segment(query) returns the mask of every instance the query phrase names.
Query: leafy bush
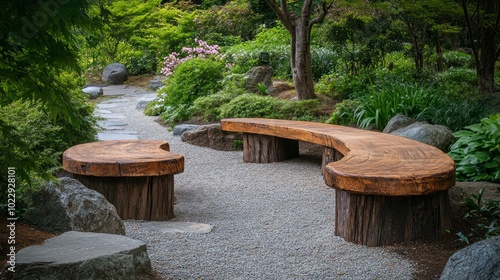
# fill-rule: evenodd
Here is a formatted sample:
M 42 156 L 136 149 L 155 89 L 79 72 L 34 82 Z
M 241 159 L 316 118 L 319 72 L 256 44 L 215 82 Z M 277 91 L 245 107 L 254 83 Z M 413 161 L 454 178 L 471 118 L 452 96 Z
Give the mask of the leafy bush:
M 263 96 L 249 93 L 238 96 L 220 108 L 221 113 L 219 118 L 236 118 L 257 117 L 264 118 L 289 119 L 310 120 L 314 118 L 316 108 L 318 104 L 318 100 L 291 101 L 285 100 L 281 100 L 268 96 Z
M 170 128 L 173 128 L 174 125 L 182 121 L 188 120 L 190 117 L 190 105 L 188 104 L 181 104 L 175 107 L 171 106 L 167 106 L 165 111 L 161 114 L 162 118 L 165 122 L 170 124 Z
M 472 56 L 471 55 L 464 52 L 458 51 L 450 51 L 443 54 L 443 60 L 446 66 L 446 67 L 451 68 L 451 67 L 456 68 L 470 68 L 474 66 L 474 61 Z
M 167 80 L 165 87 L 160 90 L 160 94 L 165 93 L 164 102 L 165 107 L 171 106 L 174 107 L 184 104 L 192 105 L 193 101 L 199 97 L 205 96 L 218 91 L 221 87 L 220 82 L 223 77 L 224 65 L 222 62 L 209 59 L 194 58 L 184 62 L 177 67 L 174 74 Z
M 451 147 L 449 154 L 456 162 L 456 172 L 458 180 L 469 181 L 484 181 L 500 182 L 500 114 L 496 114 L 482 119 L 480 123 L 468 126 L 463 130 L 455 132 L 454 136 L 459 138 Z
M 204 121 L 210 122 L 218 120 L 221 113 L 221 107 L 225 104 L 229 103 L 234 97 L 234 96 L 225 92 L 221 92 L 207 96 L 201 97 L 195 100 L 192 107 L 191 106 L 192 117 L 199 118 Z
M 424 87 L 420 85 L 394 81 L 392 84 L 385 83 L 378 89 L 372 87 L 372 93 L 368 96 L 359 98 L 360 104 L 355 112 L 355 116 L 358 126 L 362 128 L 367 128 L 373 124 L 379 130 L 383 130 L 390 119 L 399 113 L 409 117 L 413 117 L 418 119 L 425 114 L 436 101 L 436 96 L 430 87 Z
M 157 58 L 154 52 L 148 50 L 145 51 L 139 51 L 135 52 L 132 56 L 126 58 L 125 63 L 128 73 L 132 75 L 151 74 L 156 73 L 157 67 Z
M 0 166 L 3 171 L 10 167 L 15 167 L 17 176 L 16 185 L 16 193 L 18 209 L 25 208 L 28 204 L 22 199 L 27 191 L 36 189 L 46 180 L 53 179 L 53 174 L 60 166 L 61 152 L 74 145 L 95 140 L 96 129 L 94 127 L 95 121 L 92 115 L 93 108 L 86 104 L 82 95 L 78 97 L 74 94 L 72 102 L 73 107 L 80 122 L 78 128 L 69 123 L 67 119 L 59 117 L 55 120 L 47 113 L 43 105 L 37 102 L 18 100 L 0 107 L 0 139 Z M 0 177 L 1 182 L 7 182 L 6 172 L 1 172 Z M 4 193 L 0 193 L 0 201 L 5 202 Z
M 347 99 L 336 105 L 335 109 L 332 113 L 330 117 L 325 123 L 333 124 L 344 125 L 350 126 L 356 124 L 356 120 L 354 112 L 355 112 L 359 105 L 359 101 L 356 99 L 350 100 L 352 99 Z
M 445 71 L 437 74 L 438 85 L 443 93 L 447 96 L 457 98 L 470 98 L 479 96 L 477 75 L 475 69 L 463 68 L 450 68 Z

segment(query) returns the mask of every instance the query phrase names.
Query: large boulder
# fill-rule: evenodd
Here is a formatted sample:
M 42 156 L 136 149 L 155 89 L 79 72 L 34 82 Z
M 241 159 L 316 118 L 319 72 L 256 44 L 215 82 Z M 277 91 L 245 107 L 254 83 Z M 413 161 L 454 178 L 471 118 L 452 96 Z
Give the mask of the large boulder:
M 484 279 L 500 279 L 500 236 L 496 236 L 473 244 L 457 252 L 450 257 L 440 277 L 441 280 L 458 280 L 475 279 L 479 280 Z
M 174 125 L 173 134 L 175 136 L 182 136 L 182 135 L 184 132 L 194 130 L 200 127 L 200 125 L 190 124 L 180 124 L 175 126 Z
M 235 141 L 242 140 L 242 136 L 241 133 L 237 133 L 227 132 L 222 131 L 219 124 L 209 124 L 200 126 L 196 129 L 184 132 L 181 137 L 182 141 L 198 146 L 209 147 L 216 150 L 228 151 L 235 150 L 239 149 L 239 148 Z
M 32 206 L 26 213 L 24 218 L 30 223 L 41 229 L 53 232 L 58 233 L 74 230 L 75 231 L 108 233 L 125 235 L 125 230 L 123 222 L 116 212 L 116 208 L 106 200 L 104 196 L 97 192 L 87 188 L 78 181 L 70 178 L 60 178 L 59 182 L 46 184 L 37 192 L 32 195 Z
M 268 66 L 258 66 L 253 68 L 246 74 L 245 79 L 245 89 L 250 92 L 259 93 L 257 86 L 259 83 L 265 86 L 267 90 L 267 93 L 271 93 L 273 90 L 273 82 L 272 84 L 273 71 L 272 67 Z
M 426 122 L 414 122 L 409 125 L 392 131 L 390 134 L 396 135 L 415 140 L 435 147 L 445 152 L 447 152 L 451 143 L 453 142 L 454 138 L 452 130 L 447 127 L 440 125 L 433 125 Z
M 71 231 L 47 240 L 41 245 L 30 246 L 19 251 L 16 255 L 15 272 L 5 271 L 5 276 L 13 276 L 8 279 L 131 279 L 152 279 L 153 272 L 145 243 L 125 236 L 99 233 L 88 233 Z
M 119 85 L 125 83 L 123 82 L 127 80 L 128 74 L 125 65 L 118 63 L 112 63 L 105 67 L 103 71 L 102 78 L 103 81 L 109 84 L 115 85 Z
M 397 115 L 390 119 L 383 131 L 385 133 L 390 133 L 396 130 L 403 128 L 412 124 L 416 122 L 416 120 L 412 118 L 399 114 L 397 114 Z

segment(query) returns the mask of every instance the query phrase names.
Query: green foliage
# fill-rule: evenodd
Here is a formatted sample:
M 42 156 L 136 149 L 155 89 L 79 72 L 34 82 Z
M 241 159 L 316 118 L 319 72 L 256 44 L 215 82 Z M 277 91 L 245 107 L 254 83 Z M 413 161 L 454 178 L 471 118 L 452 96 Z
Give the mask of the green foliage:
M 478 238 L 487 238 L 500 235 L 500 200 L 489 200 L 485 202 L 483 199 L 484 189 L 483 187 L 478 193 L 464 199 L 464 204 L 467 210 L 464 219 L 471 221 L 473 221 L 474 225 L 471 229 L 471 233 L 466 235 L 461 232 L 457 233 L 459 239 L 468 244 L 470 243 L 469 238 L 473 237 Z M 497 188 L 497 191 L 500 195 L 500 188 Z
M 221 107 L 225 104 L 229 103 L 234 97 L 233 95 L 225 92 L 221 92 L 199 98 L 194 101 L 192 108 L 191 106 L 192 117 L 200 119 L 204 121 L 210 122 L 218 120 L 221 113 Z
M 438 85 L 444 94 L 449 97 L 470 99 L 479 95 L 477 75 L 475 69 L 465 68 L 450 68 L 445 71 L 437 74 L 436 76 L 438 83 Z
M 94 127 L 95 121 L 92 115 L 93 107 L 86 104 L 83 95 L 77 96 L 75 92 L 71 107 L 75 110 L 74 114 L 78 116 L 80 123 L 80 128 L 75 128 L 65 118 L 59 117 L 55 120 L 46 112 L 45 107 L 40 102 L 19 100 L 0 107 L 0 139 L 0 169 L 5 171 L 9 167 L 16 167 L 17 181 L 16 196 L 18 200 L 18 209 L 26 207 L 26 201 L 21 199 L 27 191 L 35 189 L 45 181 L 52 179 L 54 171 L 60 167 L 60 159 L 63 151 L 74 145 L 85 142 L 95 141 L 96 130 Z M 0 177 L 1 182 L 6 182 L 6 172 L 1 172 Z M 0 201 L 4 201 L 5 193 L 1 193 Z
M 351 126 L 356 124 L 356 119 L 354 113 L 358 107 L 360 103 L 357 99 L 347 99 L 336 105 L 335 109 L 332 113 L 330 117 L 325 123 L 331 124 L 335 124 L 342 125 Z
M 124 63 L 126 66 L 128 74 L 134 75 L 149 74 L 153 74 L 157 72 L 158 63 L 157 58 L 154 52 L 147 50 L 143 51 L 138 51 L 133 53 L 130 57 L 126 57 Z
M 164 103 L 166 107 L 170 106 L 175 107 L 183 104 L 192 105 L 193 101 L 198 98 L 218 91 L 221 87 L 220 83 L 223 77 L 224 65 L 222 62 L 209 59 L 194 58 L 184 62 L 177 67 L 173 75 L 168 79 L 164 88 L 160 90 L 160 93 L 165 93 Z
M 246 73 L 253 67 L 260 65 L 259 59 L 261 52 L 265 52 L 269 53 L 269 65 L 273 68 L 275 77 L 283 79 L 291 79 L 292 76 L 290 62 L 290 35 L 286 29 L 280 25 L 276 27 L 265 29 L 261 29 L 254 40 L 233 46 L 226 50 L 226 60 L 234 66 L 233 72 L 240 73 Z M 311 53 L 313 76 L 314 80 L 319 80 L 321 76 L 331 72 L 335 67 L 335 63 L 337 60 L 336 54 L 330 49 L 316 46 L 312 46 Z
M 446 96 L 442 96 L 436 100 L 436 102 L 429 107 L 425 114 L 422 114 L 421 119 L 434 124 L 439 124 L 448 127 L 453 131 L 457 131 L 462 129 L 466 126 L 479 122 L 481 118 L 487 116 L 490 110 L 487 105 L 482 102 L 477 101 L 473 99 L 461 98 L 462 99 L 451 98 Z
M 436 100 L 436 96 L 430 87 L 426 88 L 418 84 L 413 84 L 402 82 L 394 81 L 391 83 L 385 83 L 379 88 L 372 88 L 372 94 L 359 98 L 360 104 L 355 112 L 355 116 L 358 126 L 362 128 L 367 128 L 373 125 L 379 130 L 383 130 L 389 120 L 397 114 L 402 114 L 409 117 L 420 118 L 420 116 L 425 114 Z
M 258 16 L 252 10 L 248 1 L 240 0 L 233 0 L 222 6 L 218 5 L 212 6 L 206 10 L 199 10 L 195 19 L 197 37 L 202 40 L 221 45 L 232 45 L 242 40 L 244 41 L 252 39 L 255 35 L 254 33 L 258 24 Z
M 318 100 L 291 101 L 281 100 L 268 96 L 264 96 L 248 93 L 236 97 L 220 108 L 220 118 L 240 118 L 255 117 L 281 119 L 291 119 L 310 120 L 314 118 L 315 110 L 318 104 Z
M 155 71 L 161 59 L 170 52 L 180 50 L 182 44 L 192 37 L 194 33 L 194 13 L 182 9 L 182 5 L 171 3 L 160 5 L 161 0 L 119 0 L 107 2 L 106 11 L 103 16 L 104 27 L 97 32 L 87 33 L 82 34 L 80 51 L 82 63 L 85 67 L 100 71 L 108 64 L 112 62 L 123 62 L 133 74 L 147 74 Z
M 165 122 L 170 124 L 170 128 L 173 128 L 174 125 L 182 121 L 188 120 L 190 117 L 190 105 L 188 104 L 179 104 L 179 105 L 175 107 L 171 106 L 167 106 L 164 111 L 161 115 L 162 118 Z
M 455 132 L 454 136 L 459 138 L 451 147 L 449 154 L 456 162 L 456 171 L 458 180 L 471 181 L 485 181 L 500 182 L 500 114 L 496 114 L 482 119 L 480 123 L 468 126 L 463 130 Z
M 147 104 L 144 110 L 144 114 L 148 116 L 158 116 L 165 110 L 163 102 L 156 100 Z
M 443 60 L 446 66 L 446 67 L 451 68 L 451 67 L 456 68 L 472 68 L 474 63 L 474 59 L 471 55 L 464 52 L 458 51 L 448 51 L 450 52 L 445 52 L 443 55 Z

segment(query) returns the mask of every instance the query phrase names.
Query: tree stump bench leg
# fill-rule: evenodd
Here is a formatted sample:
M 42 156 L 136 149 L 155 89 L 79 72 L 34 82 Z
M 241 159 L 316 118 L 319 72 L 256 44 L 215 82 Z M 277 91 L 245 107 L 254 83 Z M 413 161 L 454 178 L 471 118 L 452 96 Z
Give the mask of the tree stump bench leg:
M 73 178 L 79 180 L 83 185 L 100 193 L 116 208 L 118 214 L 122 219 L 151 220 L 160 221 L 174 218 L 174 175 L 152 176 L 130 177 L 102 177 L 73 174 Z
M 244 162 L 253 163 L 267 163 L 278 162 L 297 157 L 299 156 L 299 141 L 284 138 L 250 133 L 243 133 L 243 144 Z
M 322 173 L 324 176 L 324 170 L 326 165 L 332 162 L 337 161 L 342 159 L 344 155 L 335 149 L 330 147 L 324 147 L 323 151 L 322 160 L 322 166 L 321 171 L 322 169 Z
M 447 190 L 426 195 L 414 196 L 383 196 L 358 194 L 336 189 L 336 202 L 335 235 L 342 237 L 347 241 L 368 246 L 383 246 L 419 240 L 433 240 L 444 234 L 451 226 L 451 209 Z

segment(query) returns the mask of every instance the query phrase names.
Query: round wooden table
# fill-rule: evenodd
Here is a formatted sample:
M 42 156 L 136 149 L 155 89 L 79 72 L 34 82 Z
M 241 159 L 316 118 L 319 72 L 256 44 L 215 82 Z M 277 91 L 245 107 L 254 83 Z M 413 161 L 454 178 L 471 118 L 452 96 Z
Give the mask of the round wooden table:
M 73 177 L 89 188 L 97 191 L 106 197 L 108 201 L 114 205 L 119 215 L 123 219 L 152 220 L 166 220 L 174 217 L 173 207 L 174 203 L 174 174 L 182 173 L 184 169 L 184 156 L 169 152 L 169 145 L 166 141 L 146 140 L 116 140 L 87 143 L 71 147 L 63 153 L 63 168 L 72 173 Z

